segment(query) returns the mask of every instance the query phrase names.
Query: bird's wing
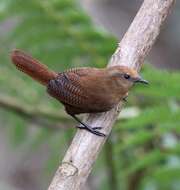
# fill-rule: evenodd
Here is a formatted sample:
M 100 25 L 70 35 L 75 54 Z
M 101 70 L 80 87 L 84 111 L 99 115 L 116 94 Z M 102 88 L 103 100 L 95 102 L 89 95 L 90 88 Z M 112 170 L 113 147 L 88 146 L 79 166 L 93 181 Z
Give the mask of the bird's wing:
M 85 69 L 81 68 L 83 69 L 73 69 L 63 73 L 60 73 L 58 77 L 55 79 L 50 81 L 49 84 L 47 88 L 48 93 L 52 96 L 60 101 L 64 104 L 67 104 L 71 106 L 81 108 L 86 107 L 86 106 L 88 103 L 88 95 L 89 94 L 85 93 L 85 89 L 82 86 L 80 77 L 88 75 L 91 69 Z

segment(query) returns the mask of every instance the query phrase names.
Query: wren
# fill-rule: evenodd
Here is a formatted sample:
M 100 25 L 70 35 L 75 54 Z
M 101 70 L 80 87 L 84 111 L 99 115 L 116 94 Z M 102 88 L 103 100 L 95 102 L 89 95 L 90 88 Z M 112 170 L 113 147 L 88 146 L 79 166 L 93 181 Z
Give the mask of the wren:
M 105 112 L 110 110 L 116 106 L 121 100 L 126 100 L 128 92 L 135 83 L 140 83 L 149 84 L 146 80 L 142 79 L 136 70 L 129 68 L 125 66 L 114 66 L 106 68 L 89 68 L 91 67 L 74 68 L 60 73 L 49 70 L 47 66 L 44 65 L 37 60 L 33 58 L 25 53 L 19 50 L 14 50 L 11 54 L 11 58 L 14 65 L 21 71 L 25 73 L 37 81 L 46 86 L 48 94 L 50 95 L 59 101 L 64 105 L 66 112 L 82 125 L 77 127 L 87 130 L 96 135 L 101 136 L 106 136 L 99 131 L 101 127 L 94 128 L 81 121 L 76 115 L 83 113 L 94 113 Z

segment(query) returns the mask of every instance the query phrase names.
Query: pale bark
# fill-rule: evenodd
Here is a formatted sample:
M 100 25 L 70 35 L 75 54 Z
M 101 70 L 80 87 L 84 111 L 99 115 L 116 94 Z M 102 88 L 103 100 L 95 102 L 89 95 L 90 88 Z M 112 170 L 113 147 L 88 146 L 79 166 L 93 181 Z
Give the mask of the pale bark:
M 160 31 L 161 26 L 166 18 L 168 14 L 170 9 L 174 2 L 174 0 L 144 0 L 144 1 L 135 18 L 120 43 L 117 49 L 109 62 L 108 66 L 117 65 L 125 65 L 136 69 L 139 71 L 145 58 L 149 52 L 155 41 Z M 54 177 L 49 187 L 49 190 L 77 190 L 82 189 L 85 183 L 95 161 L 106 139 L 92 134 L 84 130 L 78 130 L 70 146 L 67 151 L 65 156 Z M 108 112 L 101 114 L 92 114 L 88 115 L 85 121 L 88 125 L 95 127 L 103 126 L 102 132 L 109 134 L 116 119 L 119 113 L 122 108 L 123 103 L 120 102 L 119 106 Z

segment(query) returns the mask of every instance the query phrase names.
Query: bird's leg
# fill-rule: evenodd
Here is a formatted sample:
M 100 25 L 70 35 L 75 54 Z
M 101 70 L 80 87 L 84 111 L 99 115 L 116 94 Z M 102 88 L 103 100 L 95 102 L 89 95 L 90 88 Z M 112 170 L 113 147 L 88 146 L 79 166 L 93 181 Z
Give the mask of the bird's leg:
M 89 126 L 83 122 L 77 117 L 75 115 L 71 115 L 75 120 L 79 122 L 82 126 L 80 126 L 77 128 L 84 129 L 85 129 L 94 134 L 98 136 L 102 136 L 105 137 L 106 135 L 96 130 L 101 129 L 102 128 L 98 127 L 93 128 Z

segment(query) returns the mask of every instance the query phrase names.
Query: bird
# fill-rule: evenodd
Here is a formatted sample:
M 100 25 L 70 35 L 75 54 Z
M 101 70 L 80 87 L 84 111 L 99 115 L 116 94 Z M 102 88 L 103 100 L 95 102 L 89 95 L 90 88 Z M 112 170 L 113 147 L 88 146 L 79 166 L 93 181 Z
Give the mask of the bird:
M 45 65 L 28 54 L 18 49 L 16 49 L 11 52 L 11 59 L 16 68 L 26 74 L 46 87 L 47 93 L 51 96 L 56 99 L 63 104 L 67 113 L 76 120 L 80 124 L 78 128 L 87 130 L 92 133 L 96 135 L 105 137 L 106 135 L 100 131 L 103 127 L 92 127 L 88 125 L 82 121 L 77 117 L 78 114 L 89 113 L 99 113 L 108 111 L 115 107 L 118 103 L 122 100 L 126 101 L 128 95 L 128 91 L 137 83 L 149 84 L 148 82 L 141 77 L 136 70 L 128 67 L 120 65 L 116 66 L 112 66 L 105 68 L 83 67 L 76 68 L 72 68 L 62 72 L 56 72 L 50 69 Z

